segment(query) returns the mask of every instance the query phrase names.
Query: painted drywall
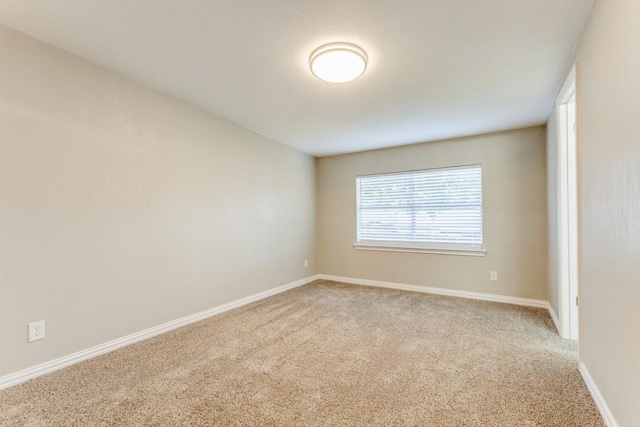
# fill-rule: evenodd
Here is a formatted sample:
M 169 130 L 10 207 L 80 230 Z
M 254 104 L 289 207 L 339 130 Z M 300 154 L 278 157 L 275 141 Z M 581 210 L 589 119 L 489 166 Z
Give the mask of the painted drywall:
M 640 170 L 640 85 L 637 80 L 640 73 L 639 25 L 640 3 L 636 0 L 608 0 L 596 2 L 572 62 L 579 62 L 578 97 L 578 141 L 580 160 L 581 231 L 580 236 L 580 356 L 615 420 L 619 426 L 640 426 L 640 310 Z M 548 145 L 552 150 L 555 145 L 555 135 L 551 132 Z M 548 182 L 553 183 L 555 178 L 552 173 Z
M 318 164 L 319 269 L 322 274 L 495 294 L 516 297 L 547 300 L 547 268 L 545 150 L 545 127 L 530 128 L 459 139 L 427 143 L 367 152 L 320 158 Z M 355 178 L 359 175 L 444 167 L 470 164 L 482 164 L 484 241 L 488 253 L 483 257 L 357 250 L 353 248 L 356 236 Z M 490 281 L 490 270 L 498 271 L 499 281 Z
M 0 247 L 0 376 L 10 373 L 218 305 L 316 274 L 315 159 L 157 92 L 144 87 L 100 67 L 7 28 L 0 28 Z M 47 339 L 27 344 L 27 323 L 45 319 Z
M 551 307 L 555 314 L 559 316 L 559 300 L 560 296 L 558 286 L 558 252 L 559 238 L 558 231 L 557 172 L 557 150 L 556 135 L 557 129 L 556 125 L 557 119 L 554 113 L 549 119 L 547 126 L 546 160 L 547 168 L 547 212 L 548 234 L 548 300 Z

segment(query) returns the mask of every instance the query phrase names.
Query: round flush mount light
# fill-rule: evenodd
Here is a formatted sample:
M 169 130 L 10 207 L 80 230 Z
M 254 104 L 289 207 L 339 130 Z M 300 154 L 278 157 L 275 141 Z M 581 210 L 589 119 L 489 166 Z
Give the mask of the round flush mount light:
M 322 80 L 333 83 L 342 83 L 351 81 L 356 79 L 362 75 L 366 69 L 368 59 L 366 54 L 363 49 L 355 45 L 347 43 L 332 43 L 321 46 L 312 53 L 309 60 L 311 71 L 316 77 Z

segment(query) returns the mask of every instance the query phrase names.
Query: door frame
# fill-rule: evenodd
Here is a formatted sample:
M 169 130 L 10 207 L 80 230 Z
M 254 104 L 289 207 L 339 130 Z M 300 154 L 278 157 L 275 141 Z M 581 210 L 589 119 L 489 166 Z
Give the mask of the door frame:
M 565 82 L 556 99 L 557 139 L 557 210 L 558 232 L 558 275 L 559 311 L 560 335 L 564 338 L 577 340 L 579 336 L 579 215 L 579 191 L 578 114 L 578 96 L 577 79 L 578 67 L 576 63 L 572 68 Z

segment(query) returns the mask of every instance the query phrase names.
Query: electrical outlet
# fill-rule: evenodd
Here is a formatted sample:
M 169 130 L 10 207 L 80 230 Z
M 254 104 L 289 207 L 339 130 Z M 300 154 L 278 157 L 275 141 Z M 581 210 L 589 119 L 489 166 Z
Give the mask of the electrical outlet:
M 31 323 L 28 324 L 28 342 L 31 342 L 43 339 L 45 338 L 45 320 Z
M 490 271 L 490 280 L 493 281 L 497 281 L 498 279 L 498 273 L 495 271 Z
M 304 261 L 304 267 L 307 268 L 308 268 L 308 261 L 306 258 Z

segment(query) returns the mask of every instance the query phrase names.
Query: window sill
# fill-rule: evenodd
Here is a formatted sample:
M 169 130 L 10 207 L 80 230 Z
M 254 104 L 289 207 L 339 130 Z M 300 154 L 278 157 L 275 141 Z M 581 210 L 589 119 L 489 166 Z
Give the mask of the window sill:
M 391 252 L 421 253 L 450 255 L 469 256 L 485 256 L 487 252 L 486 249 L 482 248 L 448 247 L 426 246 L 410 245 L 404 245 L 396 243 L 359 242 L 353 244 L 353 248 L 360 250 L 382 251 Z

